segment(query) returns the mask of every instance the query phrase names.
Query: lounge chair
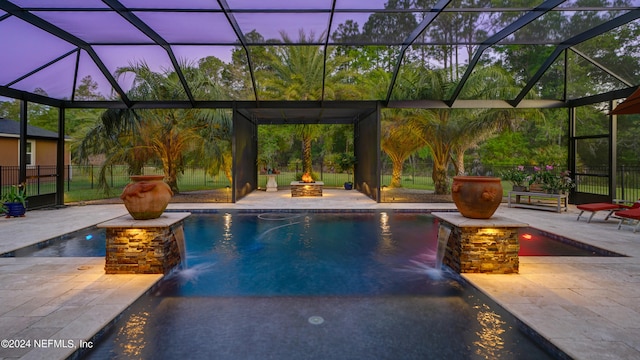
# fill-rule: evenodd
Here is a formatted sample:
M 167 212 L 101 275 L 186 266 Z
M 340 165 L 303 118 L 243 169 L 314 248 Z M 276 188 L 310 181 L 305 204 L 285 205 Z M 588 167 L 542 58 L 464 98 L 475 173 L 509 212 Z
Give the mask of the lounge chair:
M 580 213 L 578 216 L 577 221 L 579 221 L 582 214 L 586 211 L 591 213 L 590 217 L 589 217 L 587 222 L 589 223 L 597 212 L 602 211 L 609 211 L 607 215 L 604 220 L 608 220 L 611 215 L 616 211 L 636 208 L 640 207 L 640 202 L 635 202 L 632 206 L 622 204 L 618 204 L 603 202 L 598 203 L 593 203 L 577 205 L 576 208 L 582 211 Z
M 633 208 L 635 209 L 624 210 L 615 212 L 615 216 L 619 217 L 620 221 L 618 225 L 618 231 L 625 221 L 629 221 L 631 226 L 633 226 L 633 222 L 636 222 L 634 229 L 634 234 L 640 227 L 640 208 Z

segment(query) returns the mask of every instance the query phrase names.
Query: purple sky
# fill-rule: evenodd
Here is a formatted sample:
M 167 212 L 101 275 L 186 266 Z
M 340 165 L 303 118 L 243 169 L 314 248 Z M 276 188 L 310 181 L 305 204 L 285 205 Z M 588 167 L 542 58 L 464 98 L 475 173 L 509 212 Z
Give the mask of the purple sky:
M 112 74 L 119 67 L 145 60 L 155 72 L 170 68 L 171 64 L 166 51 L 159 46 L 123 18 L 114 12 L 72 11 L 38 11 L 33 13 L 90 44 Z M 0 39 L 0 45 L 9 56 L 0 56 L 0 68 L 5 69 L 0 74 L 0 84 L 5 84 L 45 64 L 73 50 L 75 46 L 13 17 L 0 21 L 0 34 L 18 34 Z M 238 41 L 224 14 L 207 12 L 151 12 L 139 11 L 134 14 L 148 24 L 162 37 L 170 43 L 200 43 L 233 44 Z M 241 30 L 246 33 L 255 29 L 266 39 L 281 39 L 280 31 L 287 33 L 292 40 L 296 41 L 302 28 L 308 36 L 313 33 L 315 38 L 322 42 L 319 36 L 326 32 L 329 22 L 329 13 L 252 13 L 240 12 L 234 14 Z M 72 55 L 56 64 L 13 85 L 17 89 L 33 91 L 35 86 L 41 86 L 51 97 L 66 98 L 71 96 L 76 56 Z M 228 0 L 231 9 L 330 9 L 331 0 L 282 0 L 278 1 Z M 195 62 L 206 56 L 215 56 L 226 62 L 230 62 L 233 45 L 207 46 L 172 45 L 176 57 Z M 169 0 L 143 2 L 131 0 L 124 0 L 123 5 L 141 8 L 148 7 L 178 7 L 200 9 L 217 9 L 217 2 L 209 0 L 192 0 L 177 2 Z M 30 7 L 59 7 L 70 6 L 82 8 L 105 8 L 104 2 L 94 0 L 65 0 L 16 0 L 16 5 Z M 81 51 L 78 70 L 78 80 L 89 74 L 99 85 L 99 91 L 109 97 L 111 87 L 86 52 Z M 384 8 L 384 1 L 337 0 L 337 8 Z M 362 26 L 371 13 L 336 13 L 333 29 L 348 19 L 355 19 Z M 122 79 L 120 86 L 126 90 L 131 87 L 131 79 Z M 149 44 L 149 46 L 112 45 L 125 43 Z
M 234 31 L 215 1 L 207 0 L 120 0 L 124 5 L 139 8 L 175 8 L 213 10 L 217 12 L 160 12 L 134 11 L 135 15 L 148 24 L 157 33 L 171 44 L 176 57 L 194 62 L 205 56 L 215 56 L 226 62 L 230 61 L 232 51 L 237 40 Z M 114 12 L 84 11 L 38 11 L 33 13 L 90 44 L 112 74 L 117 68 L 145 60 L 155 72 L 170 68 L 171 64 L 167 52 L 122 17 Z M 32 26 L 13 16 L 0 21 L 0 47 L 3 51 L 0 57 L 0 85 L 5 85 L 73 50 L 77 47 Z M 298 40 L 300 28 L 317 39 L 328 29 L 329 12 L 299 13 L 275 12 L 249 13 L 240 11 L 233 13 L 241 30 L 245 34 L 255 29 L 267 39 L 281 39 L 280 32 L 285 31 L 293 41 Z M 35 86 L 41 86 L 51 96 L 57 98 L 67 98 L 71 96 L 76 57 L 74 54 L 11 86 L 17 89 L 33 92 Z M 332 0 L 226 0 L 232 10 L 255 9 L 259 10 L 312 9 L 330 10 Z M 107 8 L 100 0 L 12 0 L 17 6 L 53 8 L 75 7 L 82 8 Z M 79 61 L 78 80 L 89 74 L 97 81 L 103 94 L 108 96 L 111 88 L 86 52 L 82 51 Z M 386 0 L 337 0 L 336 9 L 382 9 Z M 336 12 L 331 32 L 348 19 L 356 20 L 362 29 L 371 12 Z M 119 85 L 127 91 L 132 81 L 126 79 Z M 184 43 L 202 44 L 207 43 L 221 44 L 214 46 L 189 46 Z M 566 31 L 577 32 L 585 30 L 574 27 Z M 632 0 L 633 4 L 640 5 L 640 0 Z M 149 44 L 145 46 L 125 45 L 132 44 Z

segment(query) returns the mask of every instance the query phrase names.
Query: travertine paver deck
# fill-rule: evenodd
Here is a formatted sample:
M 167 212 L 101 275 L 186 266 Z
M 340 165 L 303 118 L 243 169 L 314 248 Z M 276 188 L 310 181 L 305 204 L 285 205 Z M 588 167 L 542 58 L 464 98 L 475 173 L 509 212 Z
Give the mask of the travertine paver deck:
M 0 340 L 4 342 L 0 348 L 0 358 L 45 359 L 63 359 L 72 354 L 80 346 L 91 347 L 90 338 L 108 324 L 119 314 L 130 305 L 161 277 L 160 275 L 104 275 L 104 258 L 34 258 L 0 258 Z
M 574 208 L 567 214 L 558 214 L 532 210 L 500 208 L 497 213 L 529 224 L 534 227 L 596 246 L 627 255 L 629 257 L 520 257 L 520 274 L 515 276 L 499 275 L 466 274 L 464 277 L 541 335 L 575 359 L 640 359 L 640 248 L 640 234 L 634 234 L 629 228 L 617 230 L 617 220 L 604 221 L 604 213 L 598 215 L 588 224 L 585 219 L 576 221 L 578 211 Z
M 104 258 L 52 258 L 34 257 L 30 258 L 0 258 L 0 341 L 6 341 L 0 347 L 0 359 L 63 359 L 74 353 L 79 346 L 90 346 L 89 339 L 108 324 L 160 279 L 161 275 L 104 275 Z M 29 211 L 24 218 L 0 219 L 0 254 L 90 226 L 127 213 L 121 205 L 86 207 L 79 206 L 56 210 Z
M 560 214 L 534 210 L 507 208 L 505 204 L 497 210 L 499 215 L 530 224 L 535 227 L 624 254 L 629 257 L 608 258 L 596 257 L 521 257 L 520 275 L 496 275 L 466 274 L 465 278 L 575 359 L 640 359 L 640 235 L 624 228 L 618 231 L 616 220 L 603 221 L 603 216 L 596 216 L 590 224 L 576 221 L 577 213 L 574 207 Z M 61 335 L 68 339 L 89 339 L 105 323 L 116 316 L 159 279 L 154 275 L 103 275 L 104 260 L 93 258 L 0 258 L 0 339 L 11 338 L 43 337 L 49 340 Z M 123 215 L 125 211 L 122 205 L 71 206 L 60 210 L 29 211 L 24 219 L 0 219 L 0 253 L 18 248 Z M 255 192 L 235 204 L 170 204 L 171 209 L 352 209 L 454 209 L 453 204 L 378 204 L 354 191 L 326 189 L 323 198 L 291 198 L 288 192 Z M 70 349 L 47 348 L 24 351 L 0 349 L 0 357 L 15 357 L 49 359 L 64 358 Z

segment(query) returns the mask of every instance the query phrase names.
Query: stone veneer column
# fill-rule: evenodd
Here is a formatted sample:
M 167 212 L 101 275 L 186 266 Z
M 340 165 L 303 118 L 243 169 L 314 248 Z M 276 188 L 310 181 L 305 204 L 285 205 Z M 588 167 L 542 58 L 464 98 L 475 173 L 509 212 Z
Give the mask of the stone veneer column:
M 158 218 L 147 220 L 135 220 L 129 215 L 124 216 L 99 224 L 98 228 L 106 228 L 106 252 L 105 273 L 110 274 L 167 274 L 184 260 L 184 241 L 183 220 L 191 213 L 165 213 Z
M 439 239 L 439 246 L 445 246 L 443 263 L 459 273 L 489 273 L 500 274 L 519 273 L 519 251 L 518 228 L 527 227 L 526 223 L 519 223 L 503 217 L 495 216 L 489 219 L 473 219 L 464 217 L 458 213 L 442 213 L 432 213 L 440 222 L 440 227 L 450 229 L 450 231 L 439 231 L 439 233 L 448 235 L 448 239 Z

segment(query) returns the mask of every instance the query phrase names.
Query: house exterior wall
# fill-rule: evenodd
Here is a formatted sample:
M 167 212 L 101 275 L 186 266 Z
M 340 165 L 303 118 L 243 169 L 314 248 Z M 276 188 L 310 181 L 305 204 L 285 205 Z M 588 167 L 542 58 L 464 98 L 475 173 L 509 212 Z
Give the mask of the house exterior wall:
M 0 138 L 0 166 L 18 166 L 18 150 L 19 152 L 18 143 L 18 139 L 10 138 Z
M 44 140 L 37 140 L 36 143 L 35 164 L 32 165 L 56 165 L 57 149 L 57 145 L 56 141 Z M 65 143 L 65 156 L 64 165 L 68 165 L 70 161 L 69 145 Z
M 19 149 L 19 139 L 11 137 L 0 137 L 0 172 L 1 176 L 0 180 L 2 185 L 12 185 L 18 183 Z M 29 141 L 33 143 L 32 150 L 35 154 L 33 163 L 28 166 L 27 177 L 37 176 L 35 166 L 43 166 L 52 167 L 51 169 L 43 170 L 39 175 L 55 174 L 55 170 L 57 149 L 56 140 L 42 139 L 30 139 Z M 68 142 L 65 146 L 64 164 L 65 166 L 70 164 L 71 157 Z M 52 177 L 48 181 L 56 178 Z
M 29 139 L 35 146 L 35 161 L 32 165 L 56 165 L 56 158 L 57 146 L 55 140 L 39 139 Z M 19 138 L 4 137 L 0 137 L 0 166 L 19 166 Z M 68 142 L 65 146 L 64 164 L 69 165 L 71 159 Z

